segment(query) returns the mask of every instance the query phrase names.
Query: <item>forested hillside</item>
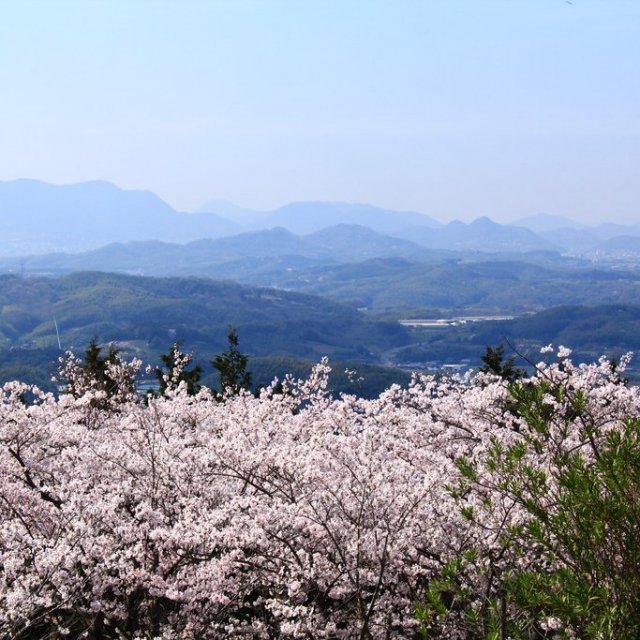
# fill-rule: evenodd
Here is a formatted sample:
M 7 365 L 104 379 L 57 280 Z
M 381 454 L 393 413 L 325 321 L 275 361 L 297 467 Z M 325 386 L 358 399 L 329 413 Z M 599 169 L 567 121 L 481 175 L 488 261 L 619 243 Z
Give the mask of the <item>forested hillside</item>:
M 99 273 L 80 273 L 57 279 L 0 276 L 0 362 L 7 367 L 6 376 L 42 380 L 55 372 L 57 356 L 68 348 L 80 354 L 94 336 L 105 342 L 116 341 L 125 352 L 153 362 L 178 339 L 185 348 L 205 360 L 225 349 L 228 325 L 236 327 L 241 337 L 243 349 L 251 356 L 293 356 L 316 362 L 325 355 L 334 360 L 377 361 L 381 352 L 408 343 L 408 332 L 397 323 L 372 320 L 350 307 L 314 296 L 269 289 L 252 288 L 233 283 L 191 278 L 145 278 Z
M 462 367 L 478 367 L 487 346 L 506 343 L 526 356 L 548 343 L 573 344 L 578 359 L 584 361 L 606 354 L 615 358 L 629 350 L 640 351 L 640 306 L 629 304 L 559 307 L 502 321 L 464 321 L 441 326 L 403 327 L 393 317 L 383 322 L 346 305 L 315 296 L 195 278 L 147 278 L 99 273 L 81 273 L 59 278 L 0 277 L 0 380 L 22 379 L 50 389 L 60 354 L 69 348 L 80 355 L 91 339 L 116 342 L 126 355 L 135 355 L 154 365 L 176 340 L 203 365 L 225 348 L 228 326 L 237 327 L 244 351 L 256 362 L 256 384 L 268 384 L 274 376 L 291 372 L 303 375 L 325 355 L 339 368 L 363 369 L 365 365 L 401 365 L 410 369 L 435 370 L 449 363 L 463 363 Z M 593 288 L 585 290 L 597 299 L 597 292 L 634 296 L 639 287 L 633 288 L 627 274 L 588 273 Z M 511 275 L 489 262 L 477 268 L 480 279 L 499 273 L 504 284 L 549 273 L 546 269 L 530 265 L 520 271 L 514 266 Z M 369 397 L 395 381 L 406 381 L 406 375 L 388 369 L 370 369 L 361 391 Z M 339 384 L 342 390 L 358 391 L 344 376 Z M 509 284 L 495 285 L 495 294 L 505 296 Z M 425 310 L 436 315 L 447 311 L 446 307 Z M 443 295 L 454 295 L 444 285 L 440 285 Z M 482 296 L 482 285 L 476 286 L 475 296 Z M 471 282 L 466 289 L 473 294 Z
M 594 262 L 546 251 L 519 253 L 458 252 L 422 248 L 416 243 L 376 233 L 364 227 L 339 225 L 305 236 L 298 236 L 282 228 L 256 232 L 215 240 L 201 240 L 184 245 L 154 242 L 112 244 L 94 251 L 77 254 L 60 254 L 0 259 L 0 271 L 26 275 L 62 275 L 81 270 L 97 270 L 149 276 L 193 276 L 232 280 L 252 286 L 267 286 L 319 295 L 362 308 L 373 314 L 385 314 L 398 318 L 440 310 L 441 314 L 482 313 L 519 314 L 565 304 L 588 305 L 612 303 L 640 304 L 640 270 L 637 259 L 619 262 Z

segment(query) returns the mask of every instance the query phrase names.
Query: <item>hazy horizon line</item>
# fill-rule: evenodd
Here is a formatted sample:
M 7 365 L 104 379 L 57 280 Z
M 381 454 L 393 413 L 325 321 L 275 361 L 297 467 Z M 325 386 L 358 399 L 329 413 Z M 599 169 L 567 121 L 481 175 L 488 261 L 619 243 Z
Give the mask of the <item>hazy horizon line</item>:
M 102 178 L 95 178 L 73 181 L 55 182 L 44 179 L 21 176 L 22 177 L 0 180 L 0 184 L 16 182 L 32 182 L 54 187 L 72 187 L 85 184 L 105 184 L 123 192 L 151 193 L 177 213 L 186 214 L 215 214 L 226 218 L 229 214 L 205 210 L 208 203 L 216 203 L 249 213 L 262 214 L 267 215 L 285 207 L 296 204 L 324 203 L 360 207 L 370 207 L 375 209 L 400 213 L 413 213 L 423 215 L 443 225 L 458 221 L 469 224 L 484 217 L 498 224 L 514 225 L 519 222 L 538 217 L 560 218 L 579 226 L 594 227 L 605 224 L 613 224 L 628 227 L 638 226 L 637 222 L 605 214 L 596 221 L 592 218 L 586 222 L 562 213 L 550 213 L 546 211 L 531 211 L 530 213 L 511 216 L 487 213 L 454 214 L 450 215 L 429 213 L 417 207 L 413 208 L 381 204 L 370 201 L 356 201 L 344 199 L 310 197 L 290 199 L 270 207 L 258 207 L 241 204 L 235 198 L 225 197 L 209 197 L 197 207 L 187 208 L 177 206 L 168 198 L 160 194 L 157 189 L 134 186 L 122 186 L 114 180 Z

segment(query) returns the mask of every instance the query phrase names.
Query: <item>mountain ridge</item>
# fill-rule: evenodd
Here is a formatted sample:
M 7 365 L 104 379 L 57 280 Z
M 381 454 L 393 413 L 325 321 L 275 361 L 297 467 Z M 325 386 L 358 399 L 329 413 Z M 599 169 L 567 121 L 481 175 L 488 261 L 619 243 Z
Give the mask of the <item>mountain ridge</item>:
M 194 213 L 179 212 L 149 190 L 125 190 L 107 181 L 97 180 L 73 184 L 55 185 L 27 178 L 0 182 L 0 256 L 22 256 L 60 252 L 80 252 L 117 242 L 159 241 L 184 244 L 197 240 L 230 237 L 246 232 L 282 227 L 297 235 L 309 235 L 340 224 L 366 227 L 380 234 L 411 242 L 433 250 L 501 252 L 562 251 L 583 255 L 603 250 L 599 245 L 617 236 L 640 237 L 640 225 L 630 226 L 608 223 L 595 226 L 586 226 L 566 218 L 541 214 L 508 224 L 499 224 L 484 216 L 468 223 L 457 220 L 444 224 L 423 213 L 390 210 L 367 204 L 313 201 L 292 202 L 271 211 L 260 212 L 242 208 L 225 201 L 213 201 L 211 207 L 202 207 Z M 217 209 L 220 213 L 201 211 L 207 208 Z

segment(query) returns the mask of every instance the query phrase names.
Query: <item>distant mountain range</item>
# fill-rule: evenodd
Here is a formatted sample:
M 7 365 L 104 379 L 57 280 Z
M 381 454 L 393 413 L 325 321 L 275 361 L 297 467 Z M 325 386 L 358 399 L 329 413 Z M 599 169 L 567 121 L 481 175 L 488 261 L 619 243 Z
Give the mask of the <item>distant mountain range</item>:
M 269 212 L 259 212 L 239 208 L 225 201 L 212 201 L 199 209 L 199 213 L 212 213 L 244 226 L 247 231 L 273 227 L 283 227 L 297 234 L 309 234 L 327 227 L 342 224 L 366 226 L 380 233 L 393 235 L 397 231 L 414 226 L 433 229 L 443 226 L 440 222 L 422 213 L 389 210 L 364 204 L 352 204 L 340 202 L 294 202 Z
M 340 203 L 294 203 L 268 213 L 249 212 L 227 204 L 221 209 L 225 215 L 219 215 L 214 212 L 180 213 L 149 191 L 125 191 L 109 183 L 100 181 L 58 186 L 32 180 L 23 179 L 10 182 L 0 182 L 0 255 L 9 256 L 94 249 L 110 243 L 154 240 L 159 241 L 184 243 L 200 239 L 213 239 L 237 234 L 243 231 L 283 227 L 294 233 L 308 234 L 336 224 L 363 224 L 376 231 L 383 233 L 413 225 L 438 226 L 437 222 L 427 216 L 416 213 L 395 212 L 366 205 L 352 205 Z
M 449 255 L 445 252 L 430 251 L 413 242 L 380 234 L 366 227 L 341 224 L 304 236 L 299 236 L 281 227 L 214 239 L 204 239 L 182 244 L 153 241 L 109 244 L 100 248 L 78 253 L 59 253 L 17 257 L 0 258 L 0 272 L 57 275 L 83 270 L 112 271 L 137 275 L 193 275 L 254 281 L 261 273 L 268 274 L 266 284 L 270 283 L 268 279 L 315 266 L 349 263 L 376 258 L 402 257 L 423 262 L 437 262 Z
M 272 249 L 250 254 L 252 258 L 268 255 L 297 255 L 313 259 L 318 246 L 330 244 L 336 259 L 361 259 L 393 255 L 414 259 L 420 247 L 432 250 L 501 252 L 520 253 L 530 251 L 568 251 L 585 255 L 610 251 L 622 255 L 635 250 L 636 243 L 621 240 L 608 244 L 614 238 L 640 237 L 640 225 L 629 227 L 612 224 L 589 227 L 560 216 L 539 215 L 522 219 L 511 225 L 498 224 L 487 218 L 480 218 L 468 224 L 456 220 L 445 225 L 422 213 L 389 210 L 369 205 L 332 202 L 296 202 L 265 213 L 244 209 L 224 201 L 212 201 L 193 213 L 178 212 L 149 191 L 126 191 L 106 182 L 98 181 L 67 185 L 53 185 L 33 180 L 22 179 L 10 182 L 0 182 L 0 256 L 21 256 L 59 252 L 77 252 L 100 248 L 108 244 L 148 241 L 183 243 L 240 236 L 240 240 L 229 239 L 230 252 L 237 256 L 236 244 L 243 243 L 254 249 L 264 241 L 264 236 L 252 236 L 238 234 L 281 228 L 271 235 Z M 374 234 L 365 239 L 363 226 Z M 306 239 L 284 235 L 284 231 Z M 311 235 L 325 233 L 314 240 Z M 222 252 L 222 244 L 214 250 Z
M 30 180 L 0 183 L 0 275 L 0 331 L 0 379 L 24 378 L 46 385 L 61 347 L 81 350 L 93 336 L 116 341 L 127 351 L 153 361 L 177 338 L 207 359 L 224 348 L 228 324 L 238 327 L 244 348 L 254 359 L 263 357 L 263 378 L 329 354 L 332 359 L 377 364 L 476 362 L 487 344 L 496 344 L 506 336 L 528 349 L 553 324 L 555 338 L 578 346 L 590 356 L 605 346 L 615 351 L 639 343 L 634 324 L 640 304 L 640 226 L 628 227 L 608 223 L 593 228 L 559 216 L 537 215 L 506 226 L 488 218 L 443 224 L 421 213 L 388 210 L 367 205 L 327 202 L 297 202 L 266 213 L 244 209 L 224 201 L 213 201 L 194 213 L 178 212 L 149 191 L 125 191 L 103 181 L 57 186 Z M 397 319 L 503 316 L 524 316 L 511 322 L 469 322 L 458 328 L 428 330 L 401 326 Z M 580 305 L 579 309 L 532 316 L 553 306 Z M 585 317 L 577 335 L 564 320 Z M 379 381 L 393 374 L 376 370 Z

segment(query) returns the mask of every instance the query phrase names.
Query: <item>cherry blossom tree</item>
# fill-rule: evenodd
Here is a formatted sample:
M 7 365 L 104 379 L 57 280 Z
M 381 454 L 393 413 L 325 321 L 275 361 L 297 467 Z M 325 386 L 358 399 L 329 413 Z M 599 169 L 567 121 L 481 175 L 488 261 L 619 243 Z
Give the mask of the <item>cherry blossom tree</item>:
M 178 357 L 164 394 L 145 403 L 126 393 L 101 406 L 104 391 L 90 382 L 76 393 L 56 397 L 16 382 L 5 385 L 0 394 L 0 626 L 4 637 L 19 640 L 56 637 L 117 638 L 477 638 L 530 628 L 551 638 L 561 624 L 578 633 L 577 618 L 560 607 L 532 601 L 573 561 L 561 524 L 573 513 L 562 500 L 567 478 L 584 467 L 595 481 L 618 469 L 610 453 L 628 445 L 625 459 L 635 464 L 634 436 L 640 401 L 637 389 L 623 384 L 607 362 L 575 368 L 563 351 L 559 360 L 540 364 L 535 377 L 511 382 L 488 374 L 449 379 L 417 376 L 407 388 L 392 387 L 373 401 L 346 395 L 333 400 L 327 392 L 328 364 L 321 361 L 306 381 L 289 378 L 255 395 L 239 390 L 222 404 L 205 388 L 194 394 L 179 373 L 189 360 Z M 601 598 L 613 592 L 615 568 L 620 553 L 629 572 L 633 558 L 622 550 L 629 530 L 620 525 L 614 547 L 605 534 L 593 538 L 593 552 L 573 574 L 579 577 L 606 560 L 610 570 L 594 587 Z M 622 495 L 637 496 L 634 483 L 623 485 L 614 504 L 621 508 Z M 592 610 L 591 623 L 612 618 L 611 609 Z M 618 602 L 630 597 L 634 587 L 630 581 Z M 572 535 L 586 525 L 574 517 Z M 539 578 L 538 590 L 524 587 Z

